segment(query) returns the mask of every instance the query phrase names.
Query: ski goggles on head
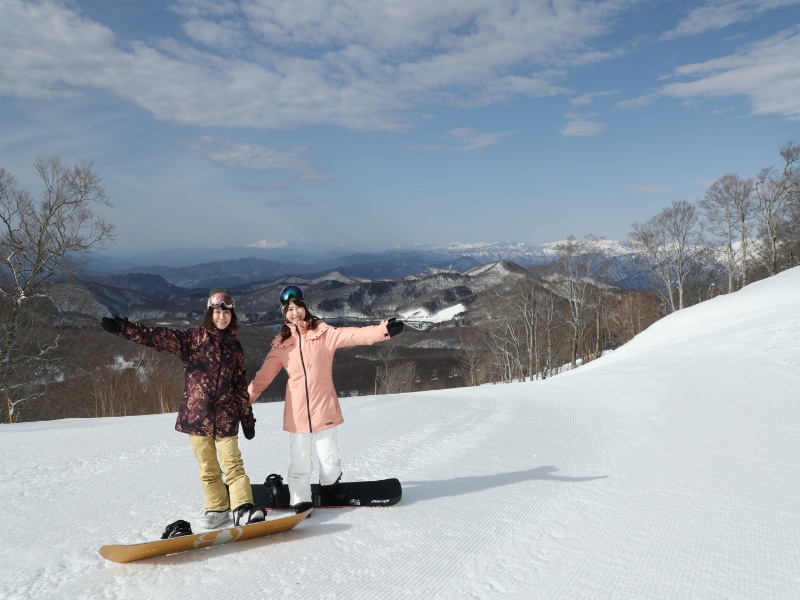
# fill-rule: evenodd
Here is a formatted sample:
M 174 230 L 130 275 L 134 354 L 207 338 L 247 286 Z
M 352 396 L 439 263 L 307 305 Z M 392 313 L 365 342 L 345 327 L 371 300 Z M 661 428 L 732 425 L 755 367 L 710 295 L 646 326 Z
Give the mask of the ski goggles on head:
M 299 287 L 291 285 L 293 286 L 288 286 L 283 289 L 280 294 L 280 304 L 282 308 L 287 306 L 292 300 L 304 300 L 304 295 L 302 291 Z
M 207 305 L 208 308 L 224 308 L 222 309 L 230 310 L 234 308 L 234 300 L 232 296 L 229 292 L 218 292 L 209 297 Z

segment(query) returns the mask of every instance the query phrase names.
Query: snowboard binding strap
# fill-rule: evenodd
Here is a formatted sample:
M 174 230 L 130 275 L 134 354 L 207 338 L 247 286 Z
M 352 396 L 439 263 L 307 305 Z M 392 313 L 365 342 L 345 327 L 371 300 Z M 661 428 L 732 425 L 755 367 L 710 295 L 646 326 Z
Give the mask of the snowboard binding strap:
M 166 526 L 164 533 L 163 533 L 160 539 L 168 539 L 188 535 L 193 535 L 190 523 L 184 520 L 178 520 Z
M 272 506 L 267 508 L 288 508 L 290 500 L 289 495 L 284 486 L 282 476 L 277 474 L 271 474 L 266 477 L 265 483 L 272 501 Z

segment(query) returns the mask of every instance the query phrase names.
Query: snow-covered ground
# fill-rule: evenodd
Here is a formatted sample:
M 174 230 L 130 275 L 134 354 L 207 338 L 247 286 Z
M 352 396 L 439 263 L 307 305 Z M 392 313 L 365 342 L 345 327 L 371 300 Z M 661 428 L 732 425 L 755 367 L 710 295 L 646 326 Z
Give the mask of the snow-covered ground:
M 96 553 L 103 543 L 137 543 L 158 537 L 166 523 L 201 513 L 202 497 L 187 437 L 173 430 L 174 415 L 35 423 L 0 427 L 3 466 L 0 499 L 0 598 L 363 598 L 761 599 L 800 599 L 800 270 L 795 269 L 665 318 L 618 351 L 579 369 L 546 381 L 412 394 L 343 399 L 346 422 L 340 432 L 347 479 L 398 477 L 404 484 L 404 501 L 389 509 L 317 510 L 291 533 L 124 565 L 107 562 Z M 256 405 L 257 437 L 242 443 L 246 466 L 255 481 L 274 471 L 285 475 L 288 455 L 286 435 L 280 429 L 282 405 Z
M 463 304 L 459 303 L 455 305 L 444 309 L 435 313 L 431 313 L 424 308 L 419 308 L 406 311 L 401 311 L 400 316 L 401 319 L 415 322 L 438 323 L 446 322 L 452 320 L 458 315 L 466 311 L 466 307 Z

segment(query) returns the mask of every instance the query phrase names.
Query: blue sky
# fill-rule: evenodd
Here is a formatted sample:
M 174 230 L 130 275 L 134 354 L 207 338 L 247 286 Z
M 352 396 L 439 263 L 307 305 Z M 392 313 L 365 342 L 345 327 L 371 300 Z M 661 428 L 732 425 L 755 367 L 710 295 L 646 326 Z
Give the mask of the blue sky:
M 106 215 L 117 224 L 117 252 L 193 247 L 243 246 L 263 239 L 378 249 L 425 243 L 515 241 L 533 244 L 589 235 L 625 240 L 633 222 L 648 219 L 677 199 L 696 200 L 714 180 L 730 172 L 749 178 L 766 166 L 780 166 L 779 148 L 788 140 L 800 141 L 800 0 L 678 2 L 651 0 L 570 1 L 454 0 L 244 0 L 136 0 L 36 1 L 0 0 L 0 163 L 34 194 L 41 190 L 32 163 L 40 154 L 92 160 L 115 206 Z

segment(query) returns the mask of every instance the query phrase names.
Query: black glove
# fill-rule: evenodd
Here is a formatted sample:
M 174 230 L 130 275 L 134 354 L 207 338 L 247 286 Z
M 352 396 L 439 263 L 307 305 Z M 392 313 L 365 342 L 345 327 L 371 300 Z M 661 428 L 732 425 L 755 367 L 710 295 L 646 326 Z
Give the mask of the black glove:
M 387 323 L 387 330 L 390 337 L 392 337 L 400 333 L 404 330 L 404 323 L 395 319 L 397 318 L 390 318 Z
M 247 440 L 252 440 L 255 436 L 255 426 L 256 420 L 254 416 L 252 420 L 252 425 L 245 425 L 243 422 L 241 425 L 244 435 Z M 252 416 L 252 410 L 250 407 L 247 414 Z
M 121 327 L 122 319 L 115 316 L 114 318 L 104 317 L 103 316 L 101 325 L 104 330 L 115 335 L 119 334 Z

